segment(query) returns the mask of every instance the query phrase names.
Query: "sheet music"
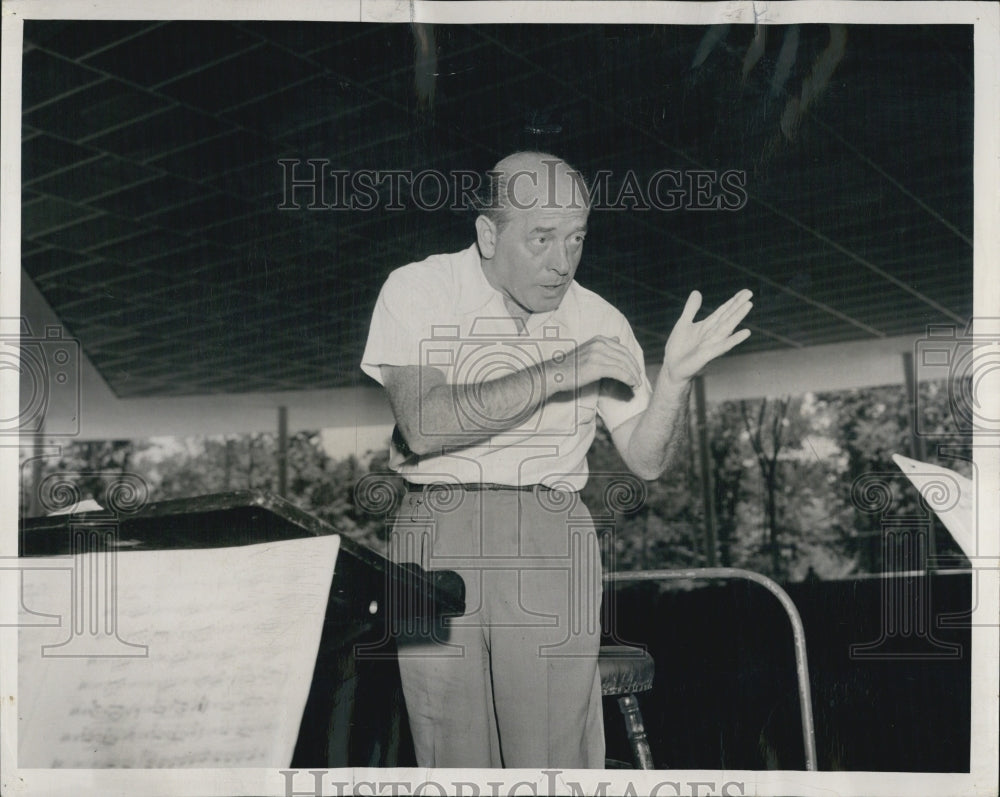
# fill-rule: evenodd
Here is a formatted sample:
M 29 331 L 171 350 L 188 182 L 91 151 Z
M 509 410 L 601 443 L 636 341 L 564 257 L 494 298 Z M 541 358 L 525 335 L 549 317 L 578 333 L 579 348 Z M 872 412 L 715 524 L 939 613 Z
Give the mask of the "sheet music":
M 974 484 L 972 480 L 950 469 L 895 454 L 891 457 L 923 496 L 929 507 L 934 510 L 958 544 L 965 555 L 971 559 L 977 555 L 977 549 L 973 510 L 974 504 Z
M 117 578 L 110 578 L 102 554 L 51 558 L 52 569 L 23 572 L 23 607 L 61 615 L 60 627 L 22 628 L 19 637 L 18 763 L 20 767 L 128 768 L 286 766 L 290 763 L 312 678 L 340 539 L 333 535 L 229 548 L 117 552 Z M 74 631 L 71 595 L 74 585 L 98 588 L 96 603 L 76 603 L 86 608 L 75 616 L 84 623 Z M 77 649 L 66 641 L 99 644 L 102 656 L 66 656 Z M 109 616 L 117 615 L 117 636 L 104 623 L 104 612 L 89 609 L 103 604 Z M 116 583 L 117 603 L 102 598 L 103 585 Z

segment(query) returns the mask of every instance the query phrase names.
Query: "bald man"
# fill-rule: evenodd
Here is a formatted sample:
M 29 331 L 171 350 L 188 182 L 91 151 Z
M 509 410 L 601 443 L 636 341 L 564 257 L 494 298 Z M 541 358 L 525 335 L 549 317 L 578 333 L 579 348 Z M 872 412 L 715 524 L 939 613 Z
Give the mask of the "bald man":
M 466 583 L 466 613 L 462 617 L 401 630 L 398 639 L 401 677 L 419 765 L 429 767 L 604 768 L 604 742 L 597 656 L 600 640 L 601 567 L 596 530 L 577 493 L 588 480 L 587 456 L 600 415 L 626 465 L 642 479 L 656 479 L 670 465 L 684 437 L 691 379 L 704 365 L 749 337 L 749 330 L 734 331 L 751 308 L 749 291 L 741 291 L 704 320 L 694 322 L 702 297 L 692 292 L 664 347 L 663 364 L 653 385 L 646 376 L 643 353 L 622 313 L 574 280 L 587 233 L 589 193 L 578 173 L 556 155 L 520 151 L 501 160 L 490 174 L 490 195 L 475 222 L 477 242 L 462 252 L 432 257 L 396 270 L 382 286 L 361 367 L 386 389 L 396 422 L 389 464 L 404 477 L 409 487 L 393 525 L 389 553 L 395 559 L 458 572 Z

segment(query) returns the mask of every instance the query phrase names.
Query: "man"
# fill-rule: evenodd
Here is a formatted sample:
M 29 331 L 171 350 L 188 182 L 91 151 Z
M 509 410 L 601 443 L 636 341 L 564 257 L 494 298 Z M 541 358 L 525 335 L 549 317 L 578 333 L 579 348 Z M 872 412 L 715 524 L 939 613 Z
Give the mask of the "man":
M 425 629 L 409 629 L 399 637 L 400 672 L 420 766 L 603 768 L 604 746 L 597 654 L 599 647 L 600 561 L 593 521 L 575 496 L 587 479 L 586 456 L 600 415 L 625 463 L 640 478 L 656 479 L 670 463 L 685 433 L 690 380 L 705 364 L 749 337 L 749 330 L 733 331 L 750 310 L 750 291 L 741 291 L 702 322 L 693 322 L 702 298 L 693 291 L 668 340 L 655 386 L 646 377 L 643 355 L 623 314 L 574 281 L 587 231 L 590 198 L 580 176 L 561 160 L 545 153 L 519 152 L 501 160 L 491 173 L 491 198 L 476 220 L 477 244 L 458 254 L 438 256 L 395 270 L 382 286 L 361 367 L 385 387 L 396 421 L 390 463 L 410 484 L 389 541 L 394 559 L 458 571 L 466 583 L 466 615 Z

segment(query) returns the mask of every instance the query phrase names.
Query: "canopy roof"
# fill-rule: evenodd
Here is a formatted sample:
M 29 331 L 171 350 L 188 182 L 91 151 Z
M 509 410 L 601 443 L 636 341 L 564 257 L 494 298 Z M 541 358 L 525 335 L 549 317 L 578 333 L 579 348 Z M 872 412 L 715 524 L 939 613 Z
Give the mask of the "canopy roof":
M 595 211 L 578 280 L 622 308 L 653 363 L 690 289 L 700 288 L 710 307 L 745 285 L 756 292 L 748 353 L 920 335 L 928 324 L 965 324 L 972 313 L 973 32 L 971 26 L 844 26 L 750 27 L 566 25 L 437 25 L 259 22 L 26 21 L 23 29 L 22 268 L 118 398 L 314 390 L 370 384 L 357 368 L 380 283 L 392 268 L 432 253 L 460 249 L 474 240 L 471 211 L 421 208 L 404 185 L 392 209 L 389 180 L 381 183 L 374 210 L 278 209 L 291 198 L 308 205 L 309 189 L 287 196 L 288 159 L 303 161 L 294 175 L 308 177 L 307 159 L 322 159 L 335 170 L 483 171 L 518 147 L 554 151 L 592 178 L 604 179 L 609 200 L 628 188 L 632 209 Z M 658 198 L 683 205 L 674 210 L 634 208 L 649 198 L 651 177 L 667 170 Z M 437 182 L 424 182 L 424 205 L 434 204 Z M 736 209 L 698 210 L 720 198 Z

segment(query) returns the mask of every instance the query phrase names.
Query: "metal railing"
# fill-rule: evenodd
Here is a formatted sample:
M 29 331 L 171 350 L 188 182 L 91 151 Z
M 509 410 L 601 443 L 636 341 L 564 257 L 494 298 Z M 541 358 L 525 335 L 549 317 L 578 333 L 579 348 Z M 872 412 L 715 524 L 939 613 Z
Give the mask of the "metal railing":
M 606 575 L 604 581 L 611 583 L 627 583 L 672 580 L 742 579 L 753 582 L 765 588 L 777 598 L 788 615 L 793 633 L 803 738 L 807 770 L 813 771 L 817 770 L 816 759 L 815 736 L 804 629 L 798 610 L 785 590 L 770 578 L 755 572 L 732 567 L 712 567 L 681 570 L 652 570 L 621 572 Z

